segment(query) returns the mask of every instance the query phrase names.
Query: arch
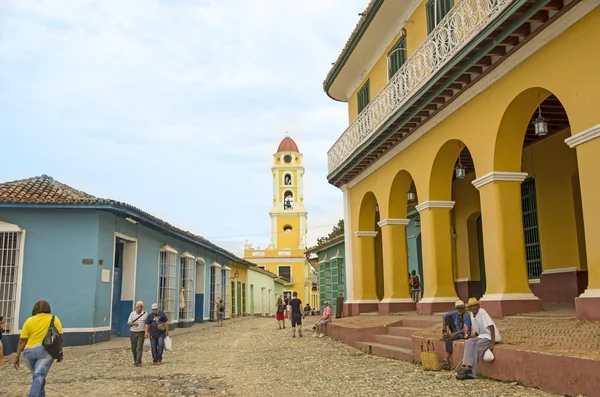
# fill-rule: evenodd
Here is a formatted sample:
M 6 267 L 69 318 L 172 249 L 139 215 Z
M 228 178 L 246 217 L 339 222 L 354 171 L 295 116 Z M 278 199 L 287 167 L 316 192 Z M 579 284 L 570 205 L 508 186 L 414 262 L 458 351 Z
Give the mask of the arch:
M 462 162 L 470 161 L 466 166 L 468 174 L 476 170 L 476 161 L 466 145 L 462 140 L 456 139 L 452 139 L 445 142 L 438 151 L 434 159 L 431 170 L 429 182 L 429 195 L 428 200 L 432 200 L 447 201 L 451 200 L 452 194 L 452 185 L 455 166 L 459 158 L 462 159 Z
M 294 184 L 293 175 L 289 172 L 285 172 L 283 175 L 283 179 L 282 184 L 285 186 L 291 186 Z
M 416 183 L 410 173 L 405 170 L 400 170 L 393 179 L 389 195 L 388 210 L 388 218 L 401 218 L 403 219 L 407 217 L 407 209 L 408 201 L 407 194 L 413 187 L 416 194 Z
M 286 190 L 285 192 L 284 190 L 283 197 L 284 209 L 293 209 L 294 197 L 294 195 L 292 191 L 290 190 Z
M 367 192 L 364 196 L 360 206 L 359 219 L 358 230 L 363 231 L 371 231 L 375 230 L 376 220 L 376 215 L 378 208 L 378 203 L 376 198 L 373 192 Z
M 504 112 L 498 128 L 494 145 L 493 157 L 493 166 L 495 171 L 512 172 L 520 172 L 521 168 L 522 150 L 528 128 L 531 124 L 532 116 L 537 115 L 538 104 L 542 102 L 542 113 L 544 109 L 543 102 L 551 96 L 556 97 L 553 92 L 541 87 L 530 87 L 521 92 L 513 99 Z M 557 98 L 564 110 L 569 120 L 568 113 L 562 102 Z M 571 123 L 567 119 L 567 125 Z
M 292 226 L 288 224 L 287 224 L 283 226 L 282 230 L 285 232 L 292 232 L 293 230 Z

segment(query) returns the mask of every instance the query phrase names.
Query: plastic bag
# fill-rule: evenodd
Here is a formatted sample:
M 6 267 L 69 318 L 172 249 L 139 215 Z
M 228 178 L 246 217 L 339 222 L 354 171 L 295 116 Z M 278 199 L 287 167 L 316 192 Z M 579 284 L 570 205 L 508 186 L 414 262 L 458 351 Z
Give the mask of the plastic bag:
M 172 340 L 169 336 L 166 336 L 164 340 L 164 346 L 166 351 L 171 352 L 173 351 Z
M 146 338 L 144 341 L 143 346 L 143 350 L 146 351 L 152 350 L 151 349 L 151 343 L 149 338 Z
M 488 349 L 484 354 L 483 358 L 486 362 L 490 362 L 494 360 L 494 355 L 492 351 Z

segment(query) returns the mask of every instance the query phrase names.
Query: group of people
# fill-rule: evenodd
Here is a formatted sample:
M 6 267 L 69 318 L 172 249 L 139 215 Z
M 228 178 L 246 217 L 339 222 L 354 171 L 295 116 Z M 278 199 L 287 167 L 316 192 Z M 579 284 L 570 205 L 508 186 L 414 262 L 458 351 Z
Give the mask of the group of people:
M 142 367 L 143 344 L 145 339 L 150 339 L 151 350 L 152 354 L 152 361 L 154 365 L 162 364 L 163 355 L 165 343 L 165 339 L 169 334 L 168 323 L 168 319 L 165 313 L 159 310 L 157 303 L 152 304 L 150 313 L 143 311 L 144 305 L 142 301 L 136 302 L 136 309 L 129 315 L 128 322 L 130 329 L 131 350 L 133 355 L 133 366 Z
M 298 296 L 297 292 L 293 292 L 291 301 L 281 296 L 279 297 L 276 304 L 276 318 L 278 323 L 279 329 L 286 329 L 285 320 L 287 317 L 290 322 L 293 330 L 292 337 L 296 338 L 296 328 L 298 328 L 298 336 L 302 338 L 302 320 L 309 314 L 313 312 L 309 305 L 307 304 L 303 312 L 302 307 L 302 303 Z M 323 329 L 332 319 L 332 310 L 329 305 L 329 302 L 325 301 L 324 304 L 323 316 L 317 321 L 314 327 L 315 331 L 316 331 L 313 337 L 324 337 Z
M 442 324 L 442 333 L 445 343 L 446 353 L 446 357 L 442 362 L 442 368 L 450 369 L 450 360 L 453 350 L 453 341 L 466 339 L 465 344 L 462 365 L 456 378 L 460 380 L 476 379 L 477 374 L 478 362 L 482 359 L 488 350 L 492 353 L 496 343 L 500 342 L 501 338 L 500 334 L 493 320 L 486 310 L 480 307 L 480 302 L 474 298 L 470 298 L 466 304 L 460 300 L 455 303 L 455 311 L 444 314 Z

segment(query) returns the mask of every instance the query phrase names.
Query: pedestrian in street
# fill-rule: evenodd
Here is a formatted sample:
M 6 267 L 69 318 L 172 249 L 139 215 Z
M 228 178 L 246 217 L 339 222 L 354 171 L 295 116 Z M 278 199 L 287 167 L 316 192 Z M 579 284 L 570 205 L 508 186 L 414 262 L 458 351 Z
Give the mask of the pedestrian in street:
M 289 303 L 291 308 L 290 317 L 291 325 L 293 329 L 293 338 L 297 337 L 296 336 L 296 326 L 298 326 L 299 337 L 302 337 L 302 320 L 304 316 L 302 309 L 302 304 L 301 300 L 297 298 L 297 292 L 293 292 L 293 299 Z
M 4 320 L 3 316 L 0 315 L 0 363 L 7 363 L 8 361 L 4 356 L 3 351 L 2 336 L 4 329 Z
M 412 298 L 415 302 L 419 302 L 421 289 L 421 282 L 420 277 L 416 272 L 415 270 L 412 270 L 412 278 L 411 276 L 412 282 Z
M 279 295 L 276 306 L 276 317 L 279 327 L 279 329 L 285 329 L 285 319 L 286 305 L 284 304 L 283 297 Z
M 460 372 L 456 377 L 457 380 L 461 380 L 476 379 L 478 363 L 482 358 L 487 350 L 493 351 L 495 344 L 501 340 L 500 334 L 493 320 L 486 310 L 482 309 L 478 300 L 474 298 L 470 298 L 466 306 L 470 311 L 470 318 L 472 325 L 472 333 L 469 339 L 465 343 L 463 359 L 463 367 Z
M 145 337 L 145 328 L 146 320 L 148 315 L 143 309 L 144 306 L 142 301 L 138 301 L 136 304 L 136 309 L 129 316 L 128 321 L 128 325 L 130 328 L 130 333 L 131 349 L 133 356 L 133 362 L 134 366 L 141 367 L 142 363 L 143 345 Z
M 215 310 L 217 318 L 217 326 L 223 327 L 223 321 L 225 309 L 225 306 L 223 300 L 219 297 L 218 296 L 215 300 Z
M 323 331 L 323 327 L 324 327 L 329 323 L 332 321 L 332 310 L 330 306 L 328 301 L 325 301 L 324 304 L 323 316 L 322 317 L 316 324 L 316 333 L 312 336 L 321 338 L 324 336 Z
M 447 313 L 442 316 L 442 334 L 445 342 L 446 358 L 442 361 L 441 365 L 443 369 L 450 369 L 450 360 L 453 350 L 453 341 L 462 339 L 466 339 L 471 332 L 471 321 L 470 316 L 467 312 L 463 301 L 460 300 L 455 303 L 455 311 Z
M 153 364 L 162 364 L 162 356 L 164 349 L 164 338 L 169 335 L 168 324 L 168 319 L 164 312 L 159 311 L 157 303 L 152 303 L 152 312 L 148 314 L 145 327 L 145 338 L 150 338 L 153 361 Z
M 34 304 L 32 311 L 32 316 L 26 320 L 23 326 L 13 365 L 18 371 L 20 363 L 20 355 L 23 351 L 24 360 L 27 366 L 32 373 L 32 384 L 27 397 L 45 397 L 45 388 L 46 378 L 51 367 L 55 359 L 46 348 L 43 344 L 42 344 L 52 324 L 60 336 L 63 334 L 62 325 L 58 317 L 52 315 L 50 304 L 46 301 L 39 301 Z M 59 362 L 63 361 L 62 347 L 61 346 L 57 360 Z

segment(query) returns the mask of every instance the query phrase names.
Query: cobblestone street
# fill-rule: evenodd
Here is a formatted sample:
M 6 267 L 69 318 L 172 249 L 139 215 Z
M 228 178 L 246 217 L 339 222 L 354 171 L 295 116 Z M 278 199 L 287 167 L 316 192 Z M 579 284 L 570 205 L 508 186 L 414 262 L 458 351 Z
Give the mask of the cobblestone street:
M 253 318 L 226 321 L 224 328 L 206 327 L 174 337 L 174 353 L 165 352 L 164 365 L 152 366 L 150 352 L 144 352 L 144 367 L 134 368 L 129 349 L 98 350 L 86 348 L 67 348 L 64 362 L 53 364 L 46 387 L 48 397 L 61 396 L 136 396 L 158 395 L 177 396 L 277 396 L 291 393 L 298 396 L 542 396 L 552 395 L 517 385 L 482 379 L 462 382 L 456 381 L 452 372 L 433 373 L 421 371 L 421 367 L 404 362 L 362 354 L 357 350 L 327 338 L 312 338 L 312 332 L 306 331 L 303 338 L 291 339 L 291 329 L 278 330 L 275 319 Z M 19 397 L 26 395 L 32 377 L 23 363 L 19 372 L 10 365 L 3 364 L 0 370 L 2 396 Z

